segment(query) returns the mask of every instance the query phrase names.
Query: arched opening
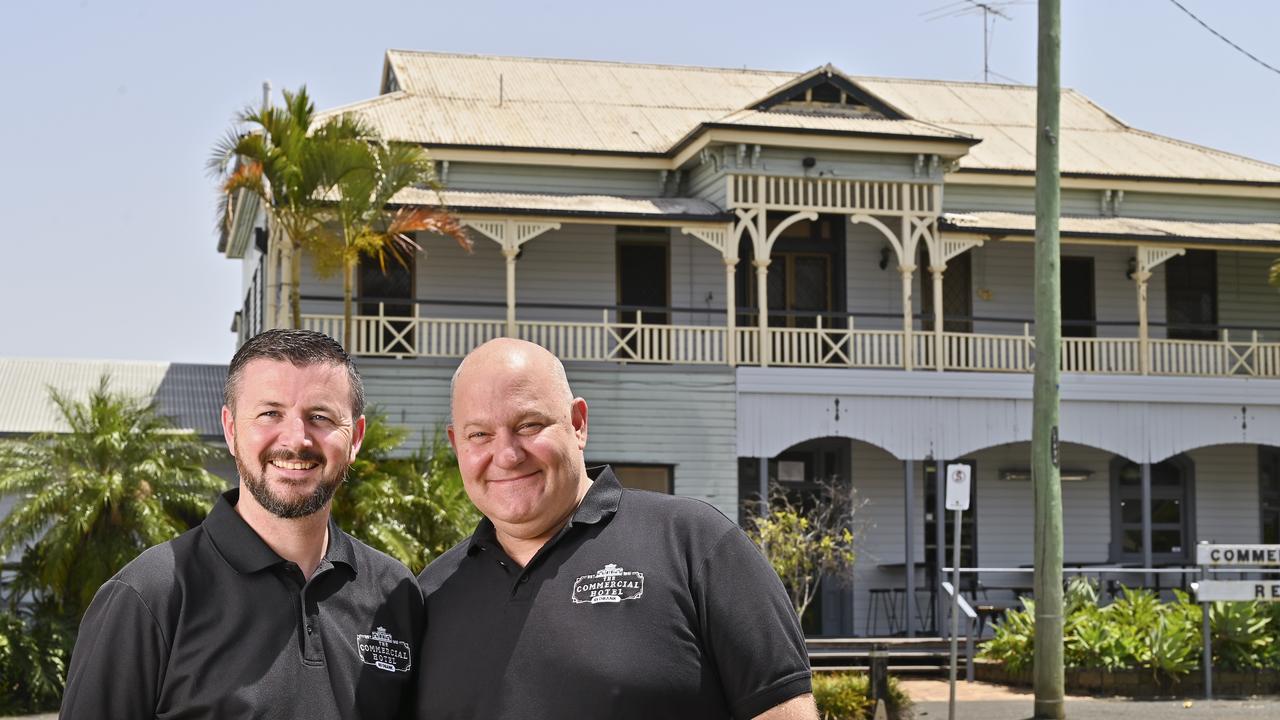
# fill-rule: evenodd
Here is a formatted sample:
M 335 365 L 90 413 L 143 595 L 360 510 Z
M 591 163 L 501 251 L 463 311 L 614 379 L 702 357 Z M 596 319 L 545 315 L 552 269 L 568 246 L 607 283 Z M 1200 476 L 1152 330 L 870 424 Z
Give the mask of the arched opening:
M 746 526 L 751 515 L 761 511 L 761 498 L 771 493 L 781 493 L 793 506 L 808 510 L 825 501 L 828 486 L 840 493 L 852 494 L 852 443 L 848 438 L 827 437 L 808 440 L 793 445 L 762 464 L 758 458 L 739 458 L 739 524 Z M 851 623 L 851 606 L 848 583 L 839 578 L 825 577 L 819 591 L 801 618 L 802 629 L 809 636 L 837 635 L 846 634 Z M 767 485 L 761 482 L 761 466 L 767 467 Z

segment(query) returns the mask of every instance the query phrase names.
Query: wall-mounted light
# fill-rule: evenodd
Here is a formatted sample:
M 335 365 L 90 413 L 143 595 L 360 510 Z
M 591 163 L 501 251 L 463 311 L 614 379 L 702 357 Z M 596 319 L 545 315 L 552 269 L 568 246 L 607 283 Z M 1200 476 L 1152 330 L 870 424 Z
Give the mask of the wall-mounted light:
M 999 470 L 999 477 L 1002 481 L 1023 482 L 1031 480 L 1031 470 L 1026 468 L 1004 468 Z M 1060 479 L 1064 482 L 1072 482 L 1088 480 L 1093 474 L 1093 470 L 1081 469 L 1063 469 L 1060 473 Z
M 806 169 L 810 169 L 816 166 L 816 159 L 811 156 L 807 156 L 802 159 L 802 166 Z
M 1126 279 L 1132 279 L 1137 271 L 1137 263 L 1136 258 L 1130 257 L 1127 262 L 1126 275 Z
M 880 252 L 880 258 L 878 265 L 881 270 L 885 270 L 889 264 L 891 249 L 887 246 L 883 246 Z

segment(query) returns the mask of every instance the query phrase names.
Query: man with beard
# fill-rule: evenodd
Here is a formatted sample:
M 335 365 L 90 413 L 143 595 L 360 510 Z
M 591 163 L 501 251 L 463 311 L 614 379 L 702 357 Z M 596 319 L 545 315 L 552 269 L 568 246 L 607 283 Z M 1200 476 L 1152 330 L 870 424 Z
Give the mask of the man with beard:
M 221 718 L 276 717 L 366 719 L 400 717 L 410 711 L 411 676 L 423 620 L 423 602 L 414 578 L 404 566 L 345 534 L 330 518 L 330 502 L 360 447 L 365 428 L 363 387 L 352 361 L 339 344 L 319 332 L 272 329 L 244 343 L 229 365 L 222 416 L 225 440 L 236 462 L 242 485 L 223 494 L 202 524 L 176 539 L 145 551 L 100 588 L 83 620 L 69 669 L 61 718 Z

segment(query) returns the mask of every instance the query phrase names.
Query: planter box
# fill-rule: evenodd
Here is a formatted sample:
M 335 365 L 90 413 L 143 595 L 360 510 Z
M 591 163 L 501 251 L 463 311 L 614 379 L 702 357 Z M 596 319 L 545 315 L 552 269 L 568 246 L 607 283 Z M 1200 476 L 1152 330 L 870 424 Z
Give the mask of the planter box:
M 1203 672 L 1198 670 L 1177 678 L 1155 677 L 1149 670 L 1133 669 L 1106 671 L 1095 669 L 1067 669 L 1065 673 L 1066 693 L 1103 696 L 1122 696 L 1146 699 L 1164 697 L 1200 697 L 1204 695 Z M 1266 694 L 1280 694 L 1280 670 L 1260 670 L 1256 671 L 1214 671 L 1213 687 L 1214 697 L 1243 697 Z M 1034 685 L 1034 674 L 1029 670 L 1014 673 L 1007 670 L 999 663 L 975 659 L 975 679 L 980 681 L 1026 687 Z

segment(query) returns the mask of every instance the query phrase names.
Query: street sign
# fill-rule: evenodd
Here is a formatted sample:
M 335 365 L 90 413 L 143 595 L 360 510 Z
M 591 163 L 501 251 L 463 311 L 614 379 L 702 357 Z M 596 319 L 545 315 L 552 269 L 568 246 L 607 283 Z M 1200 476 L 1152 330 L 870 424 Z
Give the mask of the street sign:
M 946 465 L 946 478 L 945 509 L 950 510 L 968 510 L 970 502 L 971 468 L 968 464 L 957 463 Z
M 1240 580 L 1225 581 L 1215 580 L 1201 580 L 1198 585 L 1196 593 L 1197 602 L 1224 601 L 1251 601 L 1280 602 L 1280 581 L 1262 581 Z
M 1280 566 L 1280 545 L 1234 544 L 1197 544 L 1197 565 L 1222 567 L 1223 566 Z

